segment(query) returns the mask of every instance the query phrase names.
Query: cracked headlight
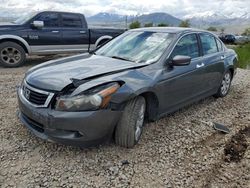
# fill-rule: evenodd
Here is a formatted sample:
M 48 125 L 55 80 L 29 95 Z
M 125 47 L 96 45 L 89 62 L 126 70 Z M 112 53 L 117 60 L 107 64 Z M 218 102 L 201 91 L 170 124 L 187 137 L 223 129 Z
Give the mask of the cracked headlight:
M 97 110 L 106 107 L 110 101 L 111 97 L 111 95 L 117 91 L 120 87 L 121 86 L 117 83 L 111 83 L 103 86 L 99 86 L 95 88 L 83 93 L 76 96 L 70 97 L 72 96 L 62 96 L 57 98 L 55 109 L 59 111 L 84 111 Z

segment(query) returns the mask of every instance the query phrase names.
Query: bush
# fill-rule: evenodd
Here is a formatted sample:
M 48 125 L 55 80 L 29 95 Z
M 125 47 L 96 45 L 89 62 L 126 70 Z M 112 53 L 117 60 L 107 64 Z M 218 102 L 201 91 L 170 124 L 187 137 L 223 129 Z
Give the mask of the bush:
M 186 20 L 182 21 L 179 25 L 179 27 L 190 27 L 191 25 L 189 20 Z
M 209 31 L 217 31 L 217 28 L 212 26 L 206 29 Z
M 234 48 L 237 54 L 238 54 L 239 62 L 238 67 L 243 68 L 247 68 L 247 66 L 250 66 L 250 43 L 242 45 L 240 45 Z
M 141 23 L 139 21 L 136 21 L 132 22 L 129 26 L 130 29 L 140 28 L 141 27 Z
M 144 27 L 153 27 L 153 23 L 145 23 Z
M 250 28 L 249 28 L 245 29 L 245 31 L 241 34 L 243 35 L 250 36 Z
M 158 27 L 168 27 L 170 25 L 166 23 L 160 23 L 159 22 Z

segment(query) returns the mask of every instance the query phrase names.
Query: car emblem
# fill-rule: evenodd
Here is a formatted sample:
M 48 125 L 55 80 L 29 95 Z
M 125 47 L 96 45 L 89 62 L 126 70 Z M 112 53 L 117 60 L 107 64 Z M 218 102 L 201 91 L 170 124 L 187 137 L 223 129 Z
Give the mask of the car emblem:
M 26 99 L 29 99 L 30 97 L 30 90 L 29 89 L 25 87 L 24 90 L 24 95 Z

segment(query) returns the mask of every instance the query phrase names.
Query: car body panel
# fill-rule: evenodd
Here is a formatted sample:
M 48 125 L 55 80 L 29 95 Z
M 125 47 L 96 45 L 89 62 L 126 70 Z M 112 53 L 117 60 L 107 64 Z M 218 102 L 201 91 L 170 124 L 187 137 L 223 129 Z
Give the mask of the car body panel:
M 87 142 L 103 141 L 104 138 L 110 136 L 110 130 L 114 129 L 115 125 L 119 118 L 121 112 L 108 110 L 85 112 L 80 112 L 76 113 L 72 112 L 61 112 L 50 109 L 49 112 L 47 108 L 36 108 L 29 105 L 18 92 L 19 111 L 20 109 L 19 117 L 24 125 L 33 133 L 39 137 L 43 139 L 60 142 L 66 144 L 74 145 L 86 143 L 85 146 L 90 144 Z M 103 117 L 105 117 L 105 121 L 103 121 Z M 70 122 L 71 126 L 67 126 Z
M 82 56 L 77 56 L 74 60 L 70 59 L 66 62 L 60 63 L 60 60 L 58 61 L 59 63 L 54 62 L 49 65 L 42 67 L 29 73 L 29 74 L 26 78 L 26 80 L 30 85 L 37 86 L 39 85 L 40 89 L 57 91 L 61 91 L 64 87 L 71 83 L 72 83 L 72 79 L 76 79 L 80 80 L 87 79 L 90 77 L 106 74 L 112 72 L 121 71 L 125 69 L 129 69 L 138 67 L 144 64 L 137 64 L 129 61 L 119 60 L 107 57 L 102 57 L 94 55 L 88 56 L 83 60 Z
M 25 81 L 33 87 L 55 93 L 55 96 L 47 108 L 34 108 L 24 101 L 18 91 L 20 112 L 44 125 L 48 128 L 68 130 L 82 131 L 87 134 L 86 137 L 95 139 L 105 137 L 107 132 L 113 133 L 115 127 L 119 120 L 127 102 L 137 96 L 144 96 L 148 92 L 156 97 L 154 113 L 156 119 L 176 110 L 186 105 L 216 93 L 221 84 L 222 77 L 227 70 L 236 72 L 236 68 L 237 56 L 235 52 L 226 48 L 213 54 L 203 56 L 201 50 L 199 57 L 192 59 L 189 65 L 183 66 L 173 66 L 171 59 L 172 50 L 182 36 L 191 33 L 196 33 L 199 37 L 200 30 L 179 29 L 171 28 L 168 32 L 176 32 L 175 37 L 158 61 L 150 64 L 132 62 L 91 54 L 84 54 L 48 62 L 37 66 L 33 68 L 26 73 Z M 65 90 L 73 87 L 73 91 L 66 95 L 70 97 L 81 95 L 81 93 L 97 86 L 108 84 L 111 82 L 116 82 L 120 84 L 120 87 L 111 97 L 110 103 L 106 109 L 94 111 L 72 112 L 57 112 L 53 106 L 58 96 L 62 95 Z M 76 142 L 75 137 L 62 135 L 56 138 L 61 142 Z M 41 113 L 45 116 L 44 120 L 49 119 L 49 123 L 41 121 L 31 113 L 35 112 Z M 56 133 L 47 132 L 43 134 L 55 138 Z M 158 28 L 152 28 L 152 32 L 165 31 L 164 29 Z M 29 125 L 28 121 L 23 120 L 24 124 Z M 94 131 L 91 126 L 100 130 Z M 89 120 L 90 125 L 84 126 Z M 136 31 L 142 31 L 143 29 L 133 30 Z M 151 28 L 145 28 L 146 32 Z M 85 122 L 82 126 L 81 130 L 81 122 Z M 106 122 L 102 120 L 107 118 Z M 87 141 L 83 139 L 78 141 Z M 200 42 L 198 47 L 201 48 Z

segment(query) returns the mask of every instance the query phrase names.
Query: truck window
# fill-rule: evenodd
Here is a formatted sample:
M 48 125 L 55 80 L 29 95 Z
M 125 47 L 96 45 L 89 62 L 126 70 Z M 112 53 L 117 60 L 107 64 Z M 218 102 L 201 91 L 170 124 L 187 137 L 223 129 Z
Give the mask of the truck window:
M 59 25 L 59 18 L 58 13 L 43 13 L 39 15 L 38 16 L 35 20 L 39 21 L 43 21 L 44 23 L 44 27 L 58 27 Z
M 76 14 L 62 14 L 62 26 L 64 27 L 68 27 L 81 28 L 82 26 L 82 22 L 80 16 Z

